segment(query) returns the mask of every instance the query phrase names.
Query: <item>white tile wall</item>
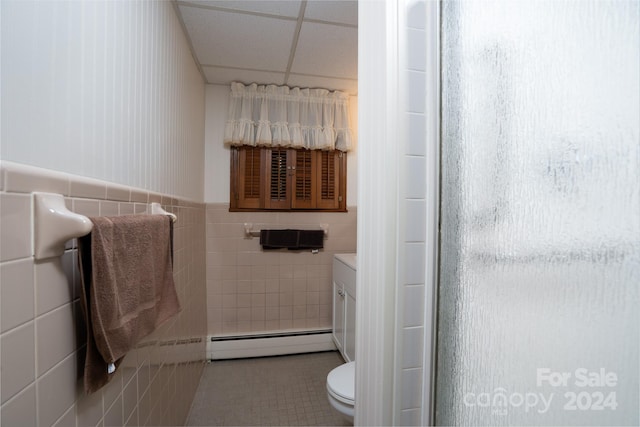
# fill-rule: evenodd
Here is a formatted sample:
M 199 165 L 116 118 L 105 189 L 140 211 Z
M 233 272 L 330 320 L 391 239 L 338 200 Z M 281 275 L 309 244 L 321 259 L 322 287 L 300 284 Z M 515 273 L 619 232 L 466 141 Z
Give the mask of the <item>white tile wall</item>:
M 418 407 L 413 409 L 409 409 L 401 410 L 400 425 L 405 426 L 417 426 L 422 424 L 422 411 Z
M 407 199 L 424 199 L 425 195 L 425 190 L 424 186 L 426 181 L 425 160 L 423 156 L 406 156 L 405 160 L 407 177 L 405 190 Z
M 426 84 L 425 75 L 423 71 L 406 70 L 405 72 L 404 79 L 408 87 L 411 88 L 408 92 L 407 107 L 407 112 L 421 113 L 425 113 L 425 104 L 426 98 L 425 94 Z M 424 31 L 420 31 L 416 30 L 414 33 L 422 34 L 424 37 Z M 408 43 L 411 43 L 412 39 L 408 39 Z M 424 41 L 421 45 L 425 45 Z
M 26 388 L 3 406 L 1 417 L 1 423 L 6 426 L 37 426 L 36 411 L 33 410 L 36 406 L 36 389 L 35 384 Z M 72 425 L 71 423 L 66 425 Z
M 402 326 L 406 328 L 409 327 L 423 326 L 424 308 L 424 284 L 416 285 L 406 284 L 404 287 L 404 303 L 403 305 L 404 309 L 402 315 Z M 408 347 L 404 349 L 408 351 Z
M 426 148 L 425 144 L 426 138 L 426 123 L 423 114 L 415 113 L 417 114 L 407 113 L 406 115 L 407 123 L 406 121 L 407 129 L 407 140 L 406 155 L 423 156 L 426 154 Z
M 3 365 L 2 376 L 0 380 L 0 385 L 2 392 L 2 404 L 35 380 L 35 329 L 34 322 L 28 322 L 28 323 L 3 334 L 0 338 L 1 344 L 1 360 Z
M 424 30 L 412 28 L 409 25 L 406 30 L 407 34 L 407 41 L 408 41 L 410 50 L 407 56 L 407 68 L 411 70 L 420 71 L 426 71 L 426 40 Z
M 0 318 L 1 332 L 4 332 L 28 321 L 34 317 L 34 284 L 33 261 L 24 259 L 22 260 L 5 262 L 0 264 Z
M 4 219 L 0 224 L 0 261 L 12 260 L 27 257 L 31 255 L 31 226 L 30 221 L 31 199 L 28 195 L 20 194 L 3 194 L 0 204 L 0 216 Z
M 426 204 L 425 200 L 417 199 L 419 200 L 411 200 L 407 199 L 405 204 L 406 212 L 405 234 L 407 242 L 424 242 L 426 238 L 426 233 L 425 229 L 426 225 L 424 220 L 426 217 Z
M 356 252 L 356 208 L 350 208 L 348 213 L 327 213 L 249 212 L 237 213 L 229 212 L 226 204 L 207 204 L 207 297 L 209 334 L 215 336 L 270 332 L 288 330 L 329 329 L 332 324 L 332 260 L 335 253 Z M 258 237 L 247 239 L 244 235 L 244 222 L 251 222 L 256 230 L 263 228 L 317 228 L 321 222 L 329 225 L 329 234 L 320 253 L 281 251 L 265 251 L 261 249 Z
M 39 191 L 47 187 L 47 177 L 54 175 L 69 187 L 92 189 L 97 193 L 83 193 L 87 198 L 67 198 L 67 207 L 85 214 L 117 214 L 121 212 L 145 212 L 148 205 L 130 201 L 151 198 L 167 202 L 165 209 L 175 212 L 179 218 L 174 229 L 174 279 L 183 311 L 145 339 L 144 345 L 128 354 L 115 378 L 102 389 L 91 395 L 85 395 L 79 373 L 84 362 L 86 337 L 79 301 L 79 280 L 75 244 L 69 241 L 65 254 L 61 258 L 35 261 L 31 252 L 31 233 L 19 231 L 32 223 L 31 194 L 0 191 L 0 203 L 6 208 L 1 211 L 0 224 L 15 224 L 19 232 L 7 226 L 3 231 L 18 247 L 27 248 L 0 262 L 0 362 L 2 366 L 0 415 L 3 425 L 91 425 L 178 425 L 185 421 L 205 358 L 206 315 L 205 294 L 205 205 L 159 195 L 135 188 L 118 186 L 111 194 L 128 200 L 102 200 L 106 195 L 103 189 L 112 187 L 110 183 L 90 181 L 88 186 L 73 185 L 84 178 L 2 161 L 0 165 L 0 176 L 13 187 L 25 191 Z
M 426 40 L 425 25 L 426 15 L 425 2 L 421 0 L 408 0 L 402 3 L 404 7 L 400 21 L 404 26 L 401 30 L 405 34 L 401 38 L 404 44 L 401 48 L 400 70 L 402 77 L 401 83 L 405 89 L 404 105 L 402 109 L 402 121 L 405 127 L 404 161 L 405 165 L 403 181 L 405 185 L 402 194 L 404 198 L 402 223 L 404 224 L 402 248 L 403 259 L 399 261 L 398 267 L 403 273 L 403 282 L 398 284 L 398 290 L 400 321 L 397 332 L 399 339 L 399 362 L 397 367 L 396 388 L 400 394 L 396 397 L 399 409 L 394 420 L 403 425 L 424 425 L 428 420 L 422 420 L 423 402 L 422 390 L 423 384 L 423 364 L 425 301 L 425 257 L 427 192 L 426 171 L 426 88 Z
M 42 375 L 62 359 L 73 353 L 76 349 L 76 339 L 75 334 L 71 333 L 61 334 L 60 331 L 75 331 L 75 324 L 73 306 L 70 302 L 36 319 L 36 340 L 37 362 L 36 371 L 37 375 Z
M 124 424 L 123 415 L 123 399 L 121 395 L 117 399 L 105 413 L 104 422 L 104 427 L 119 427 Z
M 37 410 L 39 425 L 53 425 L 73 404 L 76 398 L 76 394 L 75 390 L 76 384 L 77 365 L 78 361 L 75 355 L 70 355 L 41 377 L 39 378 L 37 386 Z
M 418 408 L 421 406 L 422 396 L 421 390 L 422 386 L 422 368 L 412 368 L 402 370 L 402 392 L 403 399 L 401 408 L 402 410 Z
M 104 413 L 103 408 L 102 393 L 98 392 L 91 395 L 86 396 L 78 401 L 75 408 L 77 413 L 76 420 L 78 426 L 96 426 L 101 419 Z M 133 401 L 137 403 L 137 398 Z
M 35 264 L 36 302 L 37 309 L 36 313 L 40 315 L 66 304 L 70 303 L 74 299 L 73 278 L 70 282 L 65 272 L 62 263 L 62 258 L 73 268 L 72 252 L 70 250 L 60 258 L 44 263 L 39 263 Z
M 404 262 L 401 268 L 403 268 L 405 275 L 405 283 L 409 285 L 423 284 L 425 280 L 424 260 L 425 258 L 425 248 L 424 237 L 422 242 L 414 242 L 416 238 L 411 235 L 406 237 Z M 416 228 L 424 227 L 424 225 L 416 225 Z
M 420 29 L 424 30 L 425 28 L 426 5 L 424 0 L 412 0 L 406 2 L 406 22 L 407 28 L 412 29 Z
M 422 366 L 423 361 L 424 327 L 410 327 L 405 325 L 402 332 L 403 334 L 402 340 L 405 344 L 403 353 L 403 357 L 400 363 L 403 368 L 417 368 Z
M 54 427 L 65 427 L 74 425 L 75 419 L 75 409 L 73 406 L 67 410 L 63 416 L 59 418 L 57 422 L 54 425 Z
M 69 179 L 66 174 L 59 172 L 51 171 L 25 165 L 15 165 L 5 164 L 4 166 L 6 173 L 6 187 L 3 191 L 21 193 L 27 193 L 33 188 L 39 188 L 44 192 L 50 192 L 65 195 L 69 195 Z

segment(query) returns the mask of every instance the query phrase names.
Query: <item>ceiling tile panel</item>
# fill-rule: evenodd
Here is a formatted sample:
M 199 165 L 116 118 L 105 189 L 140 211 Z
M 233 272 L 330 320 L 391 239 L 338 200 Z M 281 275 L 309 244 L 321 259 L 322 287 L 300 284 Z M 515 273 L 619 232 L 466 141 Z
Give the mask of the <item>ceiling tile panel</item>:
M 341 90 L 351 94 L 357 94 L 357 0 L 307 0 L 304 18 L 293 58 L 289 58 L 299 12 L 302 2 L 298 0 L 263 0 L 259 1 L 237 0 L 178 0 L 181 17 L 193 46 L 194 55 L 201 66 L 208 83 L 226 85 L 233 81 L 247 83 L 272 84 L 305 87 L 318 87 L 334 90 Z M 291 66 L 289 77 L 285 83 L 285 73 L 290 60 Z
M 268 18 L 245 14 L 224 12 L 220 11 L 186 6 L 181 4 L 180 9 L 185 25 L 192 41 L 193 47 L 200 63 L 204 65 L 222 65 L 230 67 L 247 68 L 270 71 L 285 71 L 287 65 L 293 37 L 296 25 L 296 21 Z
M 239 11 L 267 14 L 294 18 L 298 18 L 301 2 L 300 0 L 274 1 L 266 0 L 262 1 L 248 0 L 205 0 L 191 1 L 190 0 L 177 2 L 182 5 L 193 4 L 208 7 L 213 7 Z
M 254 83 L 263 84 L 270 84 L 283 85 L 285 74 L 283 73 L 275 73 L 236 69 L 232 69 L 216 67 L 203 67 L 203 70 L 207 79 L 207 83 L 218 84 L 229 84 L 232 82 L 237 81 L 246 84 Z
M 304 19 L 310 19 L 326 21 L 352 25 L 357 26 L 358 16 L 358 12 L 357 1 L 347 0 L 308 0 L 305 12 Z
M 302 26 L 291 71 L 294 73 L 316 75 L 339 78 L 357 79 L 357 28 L 343 27 L 324 24 L 305 22 Z

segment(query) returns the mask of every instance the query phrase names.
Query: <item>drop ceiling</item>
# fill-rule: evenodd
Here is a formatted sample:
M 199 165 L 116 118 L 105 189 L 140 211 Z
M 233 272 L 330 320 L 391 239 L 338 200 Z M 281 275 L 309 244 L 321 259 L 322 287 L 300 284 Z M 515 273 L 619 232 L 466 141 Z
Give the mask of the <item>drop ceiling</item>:
M 357 95 L 357 0 L 283 0 L 277 1 L 221 0 L 185 1 L 177 0 L 177 7 L 195 56 L 206 82 L 212 84 L 229 84 L 233 81 L 248 83 L 270 84 L 338 90 Z

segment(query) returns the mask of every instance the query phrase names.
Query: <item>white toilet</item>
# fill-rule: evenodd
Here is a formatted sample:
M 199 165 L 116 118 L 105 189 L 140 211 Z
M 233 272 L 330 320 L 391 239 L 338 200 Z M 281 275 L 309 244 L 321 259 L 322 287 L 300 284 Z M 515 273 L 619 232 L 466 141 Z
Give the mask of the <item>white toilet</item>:
M 355 378 L 355 362 L 348 362 L 337 367 L 330 372 L 327 377 L 327 389 L 329 401 L 332 407 L 346 416 L 349 420 L 353 422 L 354 412 Z
M 353 422 L 355 399 L 355 309 L 356 287 L 356 253 L 349 254 L 336 254 L 333 263 L 333 339 L 343 358 L 348 362 L 333 369 L 327 376 L 327 389 L 328 399 L 332 407 L 344 415 L 349 421 Z

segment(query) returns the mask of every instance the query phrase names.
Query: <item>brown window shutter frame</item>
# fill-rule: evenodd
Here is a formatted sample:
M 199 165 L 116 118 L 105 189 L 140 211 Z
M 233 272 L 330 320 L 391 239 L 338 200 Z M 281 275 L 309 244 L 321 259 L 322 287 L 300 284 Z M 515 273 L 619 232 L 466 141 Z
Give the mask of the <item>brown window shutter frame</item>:
M 317 154 L 318 164 L 316 181 L 318 197 L 316 206 L 321 209 L 339 209 L 341 204 L 340 196 L 342 195 L 341 188 L 340 172 L 342 167 L 341 163 L 342 157 L 338 151 L 319 151 Z
M 263 154 L 259 147 L 243 147 L 232 149 L 236 150 L 237 160 L 237 182 L 235 186 L 235 194 L 231 201 L 232 205 L 235 200 L 235 207 L 242 209 L 257 209 L 261 207 L 261 200 L 263 196 L 263 183 L 262 172 Z
M 297 149 L 254 147 L 231 147 L 230 211 L 266 211 L 270 210 L 289 211 L 323 211 L 346 212 L 346 154 L 338 151 L 324 151 Z

